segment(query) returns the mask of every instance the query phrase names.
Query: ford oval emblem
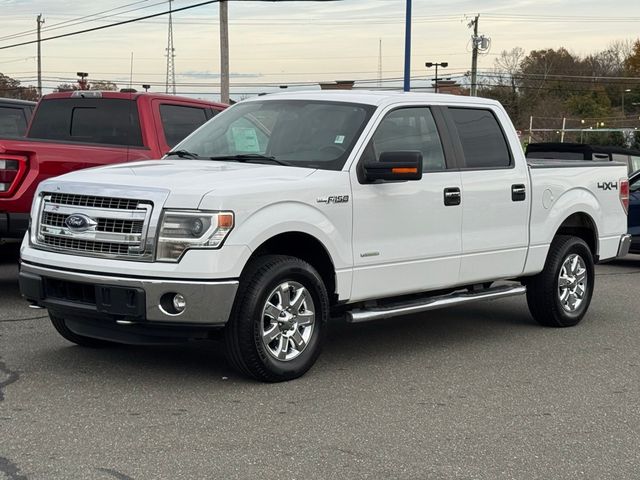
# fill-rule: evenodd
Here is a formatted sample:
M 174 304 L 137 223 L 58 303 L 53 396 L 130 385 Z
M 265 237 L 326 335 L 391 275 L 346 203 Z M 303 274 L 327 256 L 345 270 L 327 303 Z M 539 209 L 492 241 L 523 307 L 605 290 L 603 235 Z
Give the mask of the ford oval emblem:
M 84 231 L 95 228 L 97 222 L 91 218 L 84 214 L 78 214 L 80 213 L 70 215 L 65 219 L 64 223 L 66 227 L 73 231 L 79 232 Z

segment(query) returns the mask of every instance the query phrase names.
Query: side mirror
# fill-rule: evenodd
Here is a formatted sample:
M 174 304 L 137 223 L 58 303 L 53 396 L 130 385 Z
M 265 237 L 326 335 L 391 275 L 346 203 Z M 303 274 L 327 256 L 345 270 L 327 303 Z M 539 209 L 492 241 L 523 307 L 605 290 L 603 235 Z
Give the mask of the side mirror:
M 422 166 L 423 160 L 422 153 L 418 151 L 399 151 L 397 152 L 385 152 L 380 155 L 379 161 L 375 162 L 365 162 L 363 166 L 366 180 L 369 181 L 381 180 L 386 181 L 396 181 L 417 180 L 421 180 L 423 170 Z

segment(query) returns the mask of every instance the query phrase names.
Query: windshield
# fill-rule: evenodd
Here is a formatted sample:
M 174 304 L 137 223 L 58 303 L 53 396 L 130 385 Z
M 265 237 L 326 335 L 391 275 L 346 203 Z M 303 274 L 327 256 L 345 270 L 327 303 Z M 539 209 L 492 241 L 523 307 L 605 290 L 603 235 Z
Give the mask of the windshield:
M 194 156 L 222 161 L 226 157 L 242 157 L 242 161 L 260 161 L 260 156 L 269 157 L 284 164 L 330 170 L 340 170 L 374 110 L 375 106 L 337 102 L 298 100 L 265 100 L 238 104 L 218 115 L 174 148 L 186 152 Z

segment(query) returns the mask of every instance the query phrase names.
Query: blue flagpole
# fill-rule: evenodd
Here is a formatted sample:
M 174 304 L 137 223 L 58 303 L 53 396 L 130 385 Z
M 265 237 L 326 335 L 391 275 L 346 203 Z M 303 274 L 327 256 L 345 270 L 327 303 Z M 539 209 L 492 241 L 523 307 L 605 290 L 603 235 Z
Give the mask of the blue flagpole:
M 404 91 L 406 92 L 410 91 L 410 71 L 411 49 L 411 0 L 406 0 L 406 16 L 405 39 L 405 53 L 404 76 Z

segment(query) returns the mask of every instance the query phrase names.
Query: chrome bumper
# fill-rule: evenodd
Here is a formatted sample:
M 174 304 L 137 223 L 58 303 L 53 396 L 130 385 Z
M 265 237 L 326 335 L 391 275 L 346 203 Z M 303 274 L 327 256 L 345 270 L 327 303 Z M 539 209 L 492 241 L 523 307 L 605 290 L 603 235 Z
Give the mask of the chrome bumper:
M 622 257 L 626 256 L 629 252 L 631 244 L 632 236 L 629 234 L 625 234 L 621 236 L 621 237 L 617 255 L 617 257 Z
M 96 301 L 93 305 L 85 299 L 78 301 L 76 295 L 69 295 L 51 294 L 45 287 L 47 280 L 72 282 L 71 288 L 80 285 L 91 293 L 92 287 L 105 288 L 133 289 L 144 292 L 139 321 L 150 323 L 155 322 L 168 324 L 212 325 L 224 325 L 229 318 L 238 286 L 238 280 L 218 281 L 181 281 L 139 277 L 123 277 L 66 271 L 22 262 L 20 272 L 20 285 L 23 296 L 36 305 L 51 309 L 66 309 L 75 310 L 80 316 L 84 311 L 88 316 L 104 314 L 116 317 L 121 312 L 127 309 L 127 305 L 113 305 L 113 314 Z M 160 298 L 166 293 L 180 293 L 186 298 L 186 308 L 181 314 L 169 314 L 160 307 Z M 96 293 L 96 298 L 102 297 Z

